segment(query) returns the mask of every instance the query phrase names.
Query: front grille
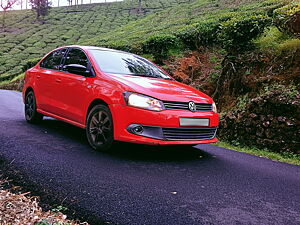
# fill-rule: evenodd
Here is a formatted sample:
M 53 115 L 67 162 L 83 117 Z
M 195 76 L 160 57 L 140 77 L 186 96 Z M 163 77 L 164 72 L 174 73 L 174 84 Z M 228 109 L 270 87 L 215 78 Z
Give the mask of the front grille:
M 166 109 L 179 110 L 189 110 L 188 103 L 189 102 L 179 102 L 167 101 L 163 101 L 163 103 Z M 195 103 L 196 107 L 196 111 L 212 111 L 212 104 L 199 103 Z
M 165 141 L 166 140 L 207 140 L 212 139 L 214 138 L 216 133 L 217 127 L 213 127 L 211 128 L 162 128 Z

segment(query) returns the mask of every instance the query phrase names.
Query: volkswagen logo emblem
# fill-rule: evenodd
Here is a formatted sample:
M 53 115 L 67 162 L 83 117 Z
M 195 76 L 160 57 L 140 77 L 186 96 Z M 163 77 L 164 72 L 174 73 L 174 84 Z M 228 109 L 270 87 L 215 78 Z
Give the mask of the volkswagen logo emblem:
M 188 104 L 189 110 L 192 111 L 196 111 L 196 106 L 194 102 L 192 101 L 191 100 Z

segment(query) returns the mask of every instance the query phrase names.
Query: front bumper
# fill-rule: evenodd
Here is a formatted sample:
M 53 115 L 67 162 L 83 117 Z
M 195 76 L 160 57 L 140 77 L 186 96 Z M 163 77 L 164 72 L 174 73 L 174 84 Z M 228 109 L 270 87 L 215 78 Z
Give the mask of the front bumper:
M 113 116 L 114 128 L 114 139 L 120 141 L 154 145 L 175 145 L 180 144 L 189 145 L 213 143 L 218 141 L 215 135 L 216 129 L 219 123 L 219 117 L 217 113 L 196 111 L 197 112 L 192 112 L 184 110 L 164 110 L 159 112 L 141 109 L 136 108 L 124 105 L 109 105 Z M 209 127 L 183 127 L 179 125 L 180 118 L 209 118 Z M 136 125 L 142 125 L 146 132 L 139 134 L 140 133 L 135 134 L 131 128 Z M 189 133 L 193 134 L 197 133 L 197 130 L 201 131 L 205 130 L 206 134 L 210 129 L 209 135 L 202 135 L 200 134 L 196 137 L 189 137 Z M 174 131 L 176 135 L 174 137 Z M 183 135 L 177 135 L 178 133 Z

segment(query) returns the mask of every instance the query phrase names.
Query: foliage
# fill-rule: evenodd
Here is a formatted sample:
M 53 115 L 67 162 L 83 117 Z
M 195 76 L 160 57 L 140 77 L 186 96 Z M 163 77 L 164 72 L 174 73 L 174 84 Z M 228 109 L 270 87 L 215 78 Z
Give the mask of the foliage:
M 218 72 L 211 72 L 209 75 L 211 81 L 215 83 L 217 82 L 220 76 L 220 73 Z
M 32 58 L 34 59 L 30 59 L 26 61 L 22 67 L 22 72 L 24 72 L 29 69 L 36 65 L 41 59 L 42 58 Z
M 143 13 L 136 13 L 134 9 L 138 9 L 138 0 L 114 2 L 104 4 L 96 4 L 65 7 L 59 7 L 51 8 L 48 15 L 43 18 L 44 23 L 37 23 L 35 15 L 29 10 L 7 11 L 6 31 L 0 33 L 0 77 L 5 77 L 10 80 L 13 77 L 7 75 L 14 76 L 22 72 L 22 66 L 27 59 L 41 57 L 54 48 L 64 45 L 71 45 L 76 44 L 102 46 L 133 52 L 139 54 L 143 54 L 141 46 L 143 42 L 153 35 L 167 34 L 176 36 L 181 31 L 197 27 L 198 24 L 206 25 L 215 21 L 222 22 L 229 20 L 233 17 L 237 17 L 258 14 L 264 14 L 276 8 L 281 7 L 286 0 L 243 0 L 234 2 L 225 0 L 214 1 L 164 0 L 147 0 L 143 6 Z M 175 49 L 171 49 L 168 54 L 176 56 L 182 53 L 184 49 L 179 48 Z M 200 42 L 205 44 L 211 40 L 199 37 Z M 206 27 L 200 32 L 209 31 L 209 27 Z M 148 57 L 153 57 L 149 53 Z
M 62 212 L 62 213 L 68 210 L 68 208 L 64 206 L 60 205 L 57 206 L 51 210 L 51 211 L 55 213 Z
M 7 11 L 7 16 L 6 31 L 0 33 L 0 80 L 10 80 L 22 71 L 22 65 L 26 64 L 26 60 L 43 56 L 48 52 L 59 46 L 77 44 L 101 46 L 119 49 L 141 54 L 141 45 L 142 39 L 138 41 L 130 41 L 126 38 L 118 37 L 114 38 L 106 37 L 108 35 L 113 34 L 115 29 L 161 10 L 177 5 L 177 0 L 169 0 L 162 2 L 159 0 L 150 0 L 143 8 L 147 10 L 147 14 L 137 14 L 132 11 L 130 7 L 137 7 L 137 1 L 132 1 L 112 2 L 105 4 L 96 4 L 67 7 L 51 8 L 48 15 L 43 18 L 44 23 L 37 22 L 35 14 L 28 10 Z M 131 34 L 127 30 L 126 35 Z
M 278 83 L 274 83 L 274 84 L 266 86 L 262 89 L 264 90 L 259 93 L 259 96 L 266 96 L 273 92 L 273 91 L 278 90 L 284 90 L 281 95 L 284 97 L 285 97 L 288 99 L 293 99 L 298 95 L 300 94 L 298 90 L 298 87 L 300 88 L 299 84 L 297 88 L 297 86 L 293 84 L 291 84 L 288 86 L 283 85 Z
M 47 0 L 29 0 L 30 3 L 33 9 L 36 11 L 37 15 L 37 19 L 41 19 L 40 18 L 45 16 L 48 15 L 48 11 L 50 7 L 50 2 Z
M 300 39 L 290 39 L 288 40 L 287 40 L 281 43 L 278 47 L 279 50 L 284 51 L 295 51 L 300 50 Z
M 218 37 L 222 43 L 223 47 L 228 51 L 232 53 L 235 53 L 243 51 L 248 50 L 252 47 L 251 41 L 256 38 L 261 34 L 262 34 L 266 26 L 270 25 L 271 20 L 268 17 L 260 15 L 253 15 L 255 16 L 239 17 L 235 17 L 228 20 L 220 23 L 220 31 Z
M 4 31 L 5 26 L 6 14 L 7 10 L 11 9 L 13 6 L 13 5 L 17 3 L 17 0 L 1 0 L 0 6 L 4 13 L 3 12 L 2 19 L 2 27 Z
M 103 43 L 101 45 L 102 47 L 114 49 L 124 51 L 133 53 L 138 54 L 142 53 L 141 45 L 139 43 L 135 44 L 131 44 L 124 41 L 113 41 L 109 42 Z
M 118 50 L 130 52 L 131 48 L 131 46 L 130 45 L 123 42 L 110 42 L 106 44 L 101 45 L 104 47 Z
M 277 26 L 279 29 L 294 35 L 298 37 L 300 37 L 300 3 L 291 3 L 287 5 L 278 9 L 274 10 L 274 21 Z
M 219 29 L 219 25 L 217 21 L 209 21 L 211 22 L 204 21 L 206 22 L 202 22 L 186 26 L 185 28 L 181 30 L 176 34 L 177 36 L 182 42 L 185 46 L 191 49 L 197 49 L 201 46 L 206 46 L 211 45 L 217 42 L 217 34 Z
M 245 110 L 247 105 L 248 103 L 249 105 L 250 99 L 248 95 L 248 93 L 246 94 L 245 95 L 238 98 L 238 101 L 235 107 L 235 110 Z
M 268 52 L 273 51 L 273 52 L 278 50 L 279 45 L 290 38 L 289 35 L 286 34 L 281 31 L 275 26 L 271 26 L 271 27 L 266 28 L 263 34 L 258 37 L 254 42 L 257 47 L 258 48 Z
M 169 50 L 178 46 L 178 40 L 175 36 L 171 35 L 162 34 L 160 35 L 155 35 L 150 37 L 143 43 L 142 44 L 142 48 L 144 53 L 149 53 L 153 55 L 155 62 L 159 63 L 163 62 L 161 61 L 168 56 Z

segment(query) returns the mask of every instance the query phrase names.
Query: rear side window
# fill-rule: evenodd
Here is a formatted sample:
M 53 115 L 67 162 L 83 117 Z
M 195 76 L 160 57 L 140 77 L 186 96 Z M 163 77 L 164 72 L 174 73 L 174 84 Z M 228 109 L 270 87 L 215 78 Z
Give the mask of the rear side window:
M 84 52 L 82 50 L 74 48 L 75 49 L 70 49 L 68 53 L 64 64 L 67 65 L 74 64 L 78 64 L 87 67 L 88 65 L 88 59 Z
M 60 49 L 51 53 L 41 62 L 40 67 L 50 69 L 58 70 L 60 69 L 61 61 L 66 51 L 66 49 Z

